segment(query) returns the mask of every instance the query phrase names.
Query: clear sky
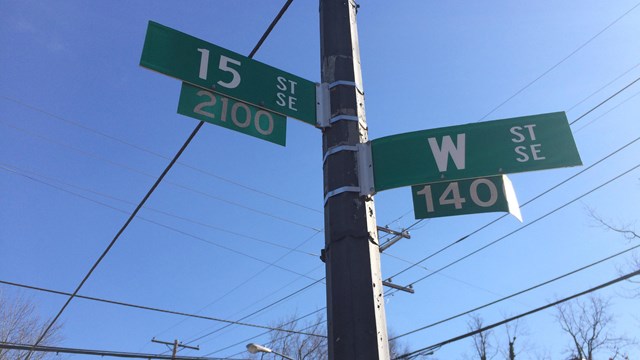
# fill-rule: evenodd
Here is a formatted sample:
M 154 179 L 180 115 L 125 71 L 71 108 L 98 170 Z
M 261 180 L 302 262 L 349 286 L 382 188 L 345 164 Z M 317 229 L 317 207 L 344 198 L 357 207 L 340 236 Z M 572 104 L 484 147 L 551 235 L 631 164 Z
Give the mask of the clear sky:
M 197 120 L 176 114 L 181 82 L 138 66 L 149 19 L 247 56 L 285 1 L 238 0 L 194 1 L 64 1 L 0 0 L 0 280 L 72 292 L 197 124 Z M 370 138 L 446 126 L 560 111 L 572 122 L 640 76 L 640 8 L 635 0 L 597 1 L 406 1 L 362 1 L 358 17 L 363 77 Z M 324 267 L 318 256 L 324 242 L 321 130 L 288 118 L 286 148 L 207 123 L 79 293 L 84 295 L 232 320 L 239 319 L 324 277 Z M 508 216 L 392 280 L 407 285 L 495 240 L 501 241 L 415 284 L 415 295 L 398 292 L 386 297 L 387 320 L 391 333 L 402 334 L 509 295 L 639 244 L 598 226 L 590 215 L 591 210 L 616 226 L 634 226 L 639 219 L 640 171 L 636 169 L 606 185 L 601 185 L 638 165 L 640 146 L 635 143 L 522 208 L 523 224 Z M 223 324 L 75 299 L 62 316 L 64 339 L 59 346 L 137 352 L 158 352 L 166 350 L 150 338 L 188 342 L 220 328 Z M 636 83 L 571 126 L 584 166 L 511 175 L 521 204 L 608 156 L 640 135 L 640 86 Z M 320 80 L 318 1 L 295 0 L 254 59 L 315 82 Z M 411 240 L 403 240 L 382 255 L 382 273 L 387 278 L 501 216 L 497 213 L 432 219 L 411 228 Z M 616 278 L 632 254 L 627 254 L 477 312 L 489 324 Z M 559 330 L 551 309 L 525 318 L 527 350 L 522 359 L 561 358 L 569 339 Z M 325 306 L 323 281 L 243 321 L 271 325 L 291 316 L 308 314 Z M 195 341 L 202 349 L 181 354 L 243 357 L 244 343 L 263 330 L 235 325 Z M 378 223 L 399 230 L 415 224 L 409 187 L 380 192 L 376 197 Z M 638 335 L 638 301 L 624 298 L 630 287 L 621 283 L 598 293 L 612 299 L 617 332 Z M 467 316 L 400 338 L 413 350 L 465 333 Z M 34 300 L 43 319 L 56 315 L 66 297 L 21 289 Z M 435 355 L 441 359 L 457 359 L 472 355 L 470 339 L 442 347 Z M 4 292 L 16 293 L 16 288 L 0 284 Z M 500 341 L 506 337 L 502 329 L 495 330 Z M 640 356 L 640 350 L 633 347 L 631 359 Z

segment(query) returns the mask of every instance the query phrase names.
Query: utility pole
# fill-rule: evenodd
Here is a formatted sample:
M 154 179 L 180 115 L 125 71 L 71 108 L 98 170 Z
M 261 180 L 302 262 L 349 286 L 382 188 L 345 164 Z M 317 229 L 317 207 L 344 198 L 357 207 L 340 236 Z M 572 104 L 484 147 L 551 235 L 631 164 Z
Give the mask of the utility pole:
M 199 347 L 194 347 L 180 343 L 177 339 L 172 342 L 168 342 L 157 340 L 154 338 L 152 338 L 152 342 L 166 345 L 171 348 L 172 345 L 172 359 L 176 359 L 177 352 L 178 347 L 185 348 L 193 349 L 195 350 L 199 350 Z
M 380 267 L 380 255 L 373 197 L 360 195 L 360 188 L 357 145 L 368 142 L 368 130 L 366 122 L 360 64 L 356 17 L 358 5 L 352 0 L 320 0 L 320 18 L 322 82 L 329 85 L 331 111 L 329 126 L 323 129 L 325 216 L 325 248 L 322 256 L 326 264 L 327 284 L 327 307 L 329 360 L 389 360 L 389 354 L 382 281 Z

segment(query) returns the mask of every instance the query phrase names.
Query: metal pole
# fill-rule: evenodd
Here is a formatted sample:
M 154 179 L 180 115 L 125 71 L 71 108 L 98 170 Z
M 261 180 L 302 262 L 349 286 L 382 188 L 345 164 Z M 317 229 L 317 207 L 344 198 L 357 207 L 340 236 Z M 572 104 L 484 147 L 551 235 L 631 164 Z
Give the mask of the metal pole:
M 389 354 L 380 263 L 380 256 L 373 198 L 360 196 L 359 189 L 357 155 L 354 150 L 355 144 L 368 142 L 368 134 L 364 109 L 356 19 L 357 5 L 350 0 L 320 0 L 320 18 L 322 81 L 330 86 L 331 117 L 330 126 L 323 131 L 323 153 L 332 152 L 324 162 L 325 224 L 325 248 L 323 258 L 326 264 L 327 288 L 328 347 L 330 360 L 389 360 Z

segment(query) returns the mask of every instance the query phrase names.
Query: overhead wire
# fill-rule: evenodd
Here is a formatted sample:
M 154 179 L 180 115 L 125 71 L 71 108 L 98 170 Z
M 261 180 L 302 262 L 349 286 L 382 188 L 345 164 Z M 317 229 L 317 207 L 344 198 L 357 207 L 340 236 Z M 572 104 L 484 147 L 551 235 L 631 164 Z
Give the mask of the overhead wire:
M 42 352 L 47 353 L 82 355 L 87 355 L 104 357 L 105 356 L 110 357 L 127 358 L 150 359 L 173 360 L 250 360 L 248 359 L 212 358 L 208 357 L 190 356 L 180 356 L 162 355 L 142 353 L 123 352 L 119 351 L 99 350 L 75 348 L 34 345 L 6 342 L 0 342 L 0 349 L 14 350 L 19 351 Z
M 316 336 L 324 337 L 321 335 L 292 330 L 284 329 L 263 325 L 255 324 L 239 321 L 228 320 L 216 317 L 202 315 L 173 310 L 164 309 L 145 305 L 134 304 L 121 301 L 88 296 L 77 294 L 75 298 L 86 300 L 114 305 L 148 311 L 173 315 L 176 315 L 184 317 L 230 324 L 260 329 L 265 329 L 270 331 L 275 330 L 310 336 Z M 47 293 L 66 296 L 70 296 L 71 293 L 41 287 L 3 280 L 0 279 L 0 284 L 26 289 Z
M 640 167 L 640 163 L 623 172 L 579 196 L 548 212 L 532 221 L 508 233 L 489 243 L 446 265 L 441 267 L 427 275 L 422 277 L 417 280 L 410 283 L 412 286 L 439 272 L 452 266 L 482 251 L 516 233 L 552 215 L 558 211 L 572 204 L 586 196 L 596 191 L 618 179 L 626 175 Z
M 640 2 L 635 5 L 606 26 L 597 33 L 590 38 L 558 62 L 545 71 L 533 80 L 528 83 L 502 102 L 493 108 L 487 113 L 478 120 L 479 121 L 483 120 L 517 96 L 527 89 L 535 83 L 558 67 L 560 65 L 577 53 L 607 30 L 638 7 L 640 6 Z
M 395 340 L 438 325 L 442 324 L 469 314 L 504 301 L 534 290 L 570 276 L 625 254 L 637 249 L 640 248 L 640 244 L 639 244 L 596 261 L 556 277 L 506 296 L 500 298 L 483 305 L 471 309 L 458 314 L 418 328 L 396 336 L 389 339 L 391 340 Z
M 233 201 L 187 185 L 174 181 L 166 180 L 165 183 L 220 202 L 230 205 L 277 220 L 304 228 L 314 231 L 318 231 L 318 228 L 281 216 Z M 42 139 L 73 151 L 123 169 L 151 178 L 155 178 L 155 176 L 127 165 L 122 164 L 118 162 L 110 160 L 98 155 L 75 147 L 29 130 L 24 129 L 8 123 L 0 118 L 0 124 Z
M 563 185 L 601 163 L 640 140 L 640 136 L 636 138 L 605 156 L 595 162 L 589 166 L 574 174 L 549 188 L 523 203 L 520 207 L 524 207 Z M 508 214 L 504 214 L 495 219 L 453 242 L 420 260 L 414 263 L 410 266 L 395 274 L 389 277 L 390 278 L 396 277 L 417 266 L 450 248 L 495 223 L 508 216 Z
M 597 34 L 581 46 L 558 63 L 523 88 L 518 92 L 508 99 L 485 115 L 481 120 L 485 118 L 530 86 L 565 61 L 570 57 L 576 53 L 590 42 L 601 34 L 633 10 L 640 5 L 640 2 L 624 14 L 611 23 Z M 596 106 L 596 107 L 589 111 L 590 112 L 594 110 L 608 101 L 633 84 L 633 82 L 621 90 Z M 413 224 L 408 228 L 412 228 L 421 223 L 424 219 L 420 219 Z M 588 114 L 584 114 L 583 116 L 575 120 L 572 124 L 578 121 Z M 393 221 L 397 221 L 406 215 L 406 214 L 400 217 Z M 631 69 L 627 71 L 628 73 Z
M 219 349 L 212 351 L 204 356 L 211 356 L 211 355 L 231 348 L 235 346 L 241 345 L 247 343 L 247 342 L 268 334 L 274 331 L 279 331 L 279 329 L 275 329 L 273 330 L 269 330 L 253 336 L 246 338 L 235 343 Z M 290 325 L 296 323 L 301 320 L 312 315 L 316 314 L 321 311 L 325 311 L 325 308 L 321 308 L 302 316 L 288 322 L 282 324 L 282 327 Z M 245 351 L 234 354 L 230 357 L 237 356 Z M 307 328 L 300 330 L 303 331 L 307 329 Z
M 625 148 L 629 146 L 640 138 L 633 139 L 634 140 L 606 156 L 582 171 L 572 176 L 535 197 L 521 206 L 524 206 L 534 200 L 572 179 L 601 162 Z M 588 111 L 570 123 L 573 124 L 577 122 L 593 111 L 612 99 L 637 82 L 640 78 L 638 78 L 621 89 Z M 433 254 L 408 268 L 402 271 L 401 273 L 421 263 L 447 249 L 477 232 L 496 222 L 507 215 L 501 217 L 486 225 L 472 233 L 467 235 Z M 420 219 L 408 227 L 407 230 L 415 227 L 426 219 Z M 444 269 L 442 268 L 426 276 L 428 277 Z M 422 281 L 425 277 L 410 284 L 413 285 L 417 282 Z M 399 275 L 399 273 L 389 277 L 391 278 Z M 628 171 L 634 170 L 637 166 L 632 169 Z M 586 197 L 586 194 L 582 195 Z M 626 73 L 630 71 L 629 69 Z M 404 215 L 400 217 L 401 219 Z M 537 222 L 540 218 L 536 220 Z M 614 179 L 610 181 L 616 180 Z
M 192 238 L 199 241 L 251 259 L 257 262 L 267 264 L 284 271 L 303 277 L 313 280 L 317 280 L 303 273 L 284 267 L 268 261 L 256 256 L 251 255 L 244 251 L 237 250 L 227 246 L 212 241 L 200 236 L 178 229 L 174 227 L 142 216 L 136 217 L 141 220 L 169 230 L 176 233 Z M 49 186 L 72 195 L 101 205 L 123 213 L 128 213 L 125 211 L 110 205 L 74 192 L 31 176 L 24 174 L 0 164 L 0 169 L 14 173 L 36 182 Z
M 560 186 L 570 180 L 576 177 L 622 150 L 638 140 L 638 137 L 630 142 L 584 169 L 572 176 L 546 190 L 540 194 L 520 205 L 521 208 L 525 206 Z M 504 218 L 509 215 L 505 214 L 494 220 L 484 225 L 470 233 L 449 244 L 424 258 L 417 262 L 416 265 L 421 263 L 443 252 L 484 229 Z M 638 81 L 640 80 L 640 78 L 637 78 L 621 89 L 617 91 L 612 95 L 608 97 L 576 119 L 570 123 L 574 124 L 596 109 L 620 94 Z M 395 277 L 409 270 L 415 266 L 415 265 L 406 268 L 390 277 L 390 278 Z M 408 229 L 412 228 L 421 223 L 424 219 L 419 219 L 412 224 Z
M 171 158 L 149 149 L 142 147 L 112 135 L 110 135 L 91 127 L 76 121 L 71 120 L 23 101 L 6 96 L 0 95 L 1 98 L 45 115 L 68 124 L 98 135 L 105 138 L 122 144 L 126 146 L 151 155 L 164 160 L 170 160 Z M 244 189 L 253 192 L 272 198 L 291 205 L 317 213 L 322 213 L 322 211 L 292 200 L 265 191 L 222 176 L 196 166 L 180 161 L 175 164 L 196 171 L 205 175 Z
M 640 275 L 640 269 L 586 290 L 564 298 L 550 303 L 520 314 L 481 328 L 453 338 L 407 353 L 400 355 L 392 360 L 406 359 L 411 358 L 415 355 L 427 351 L 438 349 L 448 344 L 459 341 L 472 336 L 492 329 L 510 322 L 533 314 L 547 309 L 588 294 L 605 288 Z
M 89 278 L 93 272 L 115 244 L 121 235 L 126 229 L 149 198 L 181 155 L 204 124 L 204 122 L 200 121 L 174 156 L 158 178 L 139 203 L 126 221 L 93 265 L 56 315 L 48 324 L 32 346 L 32 351 L 30 349 L 26 359 L 29 359 L 33 350 L 44 338 L 53 326 L 62 315 L 67 307 Z M 249 58 L 252 58 L 275 25 L 282 16 L 293 0 L 288 0 L 282 10 L 276 16 L 267 30 L 253 50 Z
M 277 259 L 270 263 L 265 267 L 257 271 L 257 272 L 238 284 L 230 290 L 215 299 L 199 309 L 196 313 L 199 313 L 225 298 L 237 290 L 244 286 L 264 273 L 265 271 L 279 262 L 285 257 L 292 253 L 293 249 L 281 256 Z M 168 331 L 178 326 L 183 323 L 186 319 L 179 322 L 160 332 L 157 336 Z M 305 240 L 296 247 L 296 249 L 302 246 L 319 234 L 319 232 L 314 234 Z M 306 273 L 299 275 L 299 279 L 303 277 L 308 279 L 317 280 L 307 276 L 318 268 L 314 268 Z M 324 281 L 324 277 L 319 280 Z
M 299 289 L 294 292 L 287 295 L 274 302 L 255 311 L 237 320 L 238 321 L 242 321 L 265 310 L 274 306 L 302 292 L 308 289 L 322 281 L 323 279 L 318 280 L 313 282 L 309 284 L 304 287 Z M 227 325 L 207 333 L 203 335 L 193 339 L 189 340 L 186 344 L 191 344 L 195 342 L 227 328 L 233 324 L 227 324 Z
M 201 128 L 204 123 L 201 120 L 191 133 L 170 162 L 165 168 L 157 179 L 116 234 L 83 278 L 55 316 L 48 324 L 41 334 L 38 337 L 33 346 L 38 346 L 53 326 L 62 315 L 70 303 L 90 277 L 94 271 L 109 252 L 126 229 L 149 198 L 184 151 Z M 31 350 L 26 358 L 29 359 L 31 355 Z
M 294 248 L 267 240 L 248 235 L 200 221 L 156 208 L 147 206 L 143 209 L 150 211 L 197 225 L 239 237 L 247 239 L 294 252 L 315 257 L 320 255 L 311 253 L 305 251 L 299 250 L 299 246 Z M 80 191 L 89 193 L 120 202 L 129 205 L 135 205 L 135 203 L 102 192 L 72 184 L 63 180 L 20 168 L 14 165 L 0 162 L 0 166 L 3 166 L 5 170 L 9 170 L 17 174 L 25 174 L 40 178 L 50 182 L 55 182 Z M 122 212 L 127 213 L 126 211 L 118 208 L 109 206 L 108 208 Z M 106 205 L 105 203 L 99 202 L 95 202 L 100 205 Z

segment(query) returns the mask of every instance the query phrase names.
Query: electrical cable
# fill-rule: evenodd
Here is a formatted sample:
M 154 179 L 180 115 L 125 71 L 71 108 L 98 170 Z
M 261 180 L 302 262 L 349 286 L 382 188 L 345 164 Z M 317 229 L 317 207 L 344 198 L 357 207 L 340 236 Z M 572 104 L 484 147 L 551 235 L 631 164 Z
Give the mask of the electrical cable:
M 633 81 L 625 86 L 609 97 L 582 115 L 571 122 L 570 125 L 574 124 L 596 109 L 610 100 L 637 82 L 640 81 L 640 76 Z
M 549 192 L 573 178 L 583 173 L 602 161 L 607 158 L 620 151 L 634 142 L 638 140 L 638 137 L 636 139 L 619 149 L 599 160 L 595 163 L 586 168 L 562 182 L 554 186 L 524 203 L 520 206 L 521 208 L 540 197 Z M 421 263 L 437 255 L 478 232 L 486 228 L 509 215 L 505 214 L 470 233 L 464 236 L 452 243 L 422 259 L 416 265 Z M 592 108 L 571 122 L 571 124 L 574 124 L 596 109 L 620 94 L 638 81 L 639 77 Z M 406 229 L 409 230 L 422 222 L 426 219 L 419 219 Z M 390 278 L 395 277 L 411 269 L 414 266 L 411 266 L 390 277 Z M 616 107 L 620 105 L 619 103 Z
M 501 321 L 467 333 L 441 342 L 436 344 L 419 349 L 399 356 L 392 360 L 406 359 L 411 358 L 411 356 L 424 352 L 440 348 L 445 345 L 470 337 L 479 333 L 484 332 L 518 319 L 522 318 L 558 305 L 560 304 L 599 290 L 629 279 L 636 276 L 640 275 L 640 269 L 612 280 L 576 294 L 564 298 L 526 312 Z
M 253 256 L 244 251 L 237 250 L 190 233 L 151 219 L 146 218 L 142 216 L 137 216 L 137 218 L 144 221 L 194 239 L 205 243 L 228 251 L 241 256 L 249 258 L 257 262 L 263 263 L 277 268 L 284 271 L 292 273 L 299 276 L 307 278 L 311 280 L 317 280 L 297 271 L 278 265 L 274 262 L 270 262 L 262 259 L 256 256 Z M 16 171 L 0 164 L 0 169 L 12 172 L 31 180 L 54 188 L 77 197 L 87 200 L 126 214 L 127 212 L 107 204 L 73 192 L 69 190 L 47 182 Z
M 293 220 L 235 202 L 224 198 L 174 181 L 167 180 L 163 182 L 191 192 L 221 202 L 274 219 L 314 231 L 318 231 L 318 228 Z M 85 151 L 75 147 L 59 141 L 51 139 L 46 136 L 9 124 L 0 118 L 0 124 L 42 139 L 81 154 L 85 156 L 90 157 L 109 164 L 150 178 L 155 178 L 155 176 L 134 168 L 105 158 L 90 152 Z
M 262 325 L 230 320 L 209 316 L 188 313 L 179 311 L 164 309 L 148 306 L 129 303 L 120 301 L 87 296 L 77 294 L 76 298 L 87 300 L 125 307 L 137 309 L 186 317 L 225 323 L 242 326 L 261 329 L 266 329 L 270 331 L 276 330 L 278 331 L 289 332 L 297 334 L 318 337 L 325 337 L 322 335 L 308 333 L 292 330 L 288 330 Z M 40 287 L 2 280 L 0 280 L 0 284 L 53 294 L 66 296 L 70 296 L 71 293 Z
M 163 182 L 211 199 L 244 209 L 255 213 L 314 231 L 318 231 L 319 229 L 290 219 L 267 212 L 229 200 L 195 188 L 173 181 L 168 180 Z M 128 171 L 152 178 L 155 178 L 155 176 L 129 166 L 107 159 L 93 153 L 88 152 L 62 142 L 57 141 L 36 133 L 7 123 L 0 119 L 0 123 L 6 126 L 28 134 L 32 136 L 37 137 L 79 153 L 85 156 L 91 157 L 114 166 L 122 168 Z
M 207 357 L 180 356 L 162 355 L 139 353 L 99 350 L 47 346 L 43 346 L 2 342 L 0 342 L 0 349 L 23 351 L 53 353 L 59 354 L 60 353 L 66 354 L 85 355 L 116 357 L 125 358 L 153 359 L 172 360 L 249 360 L 247 359 L 213 358 Z
M 232 344 L 220 349 L 210 352 L 204 356 L 209 356 L 216 353 L 229 349 L 235 346 L 241 345 L 247 343 L 247 342 L 268 334 L 274 331 L 279 331 L 279 329 L 275 329 L 273 330 L 269 330 L 237 342 L 237 343 Z M 290 321 L 282 325 L 283 327 L 294 323 L 307 317 L 317 313 L 326 309 L 327 308 L 322 308 Z M 231 357 L 239 355 L 245 351 L 239 353 L 231 355 Z M 303 331 L 307 329 L 307 328 L 300 330 Z
M 410 331 L 391 338 L 388 340 L 394 340 L 447 322 L 482 309 L 496 304 L 509 299 L 544 286 L 582 271 L 605 262 L 612 259 L 632 251 L 640 247 L 640 245 L 636 245 L 632 247 L 594 262 L 564 274 L 517 292 L 466 311 L 439 321 L 430 324 Z
M 240 288 L 264 273 L 268 269 L 272 266 L 274 266 L 285 257 L 289 255 L 293 251 L 289 251 L 262 269 L 258 271 L 253 275 L 246 279 L 224 294 L 197 310 L 196 313 L 200 313 L 211 306 L 225 298 Z M 158 336 L 178 326 L 186 321 L 186 319 L 183 319 L 175 324 L 160 332 L 155 336 Z M 299 275 L 298 279 L 303 277 L 308 279 L 315 280 L 307 275 L 313 272 L 318 268 L 314 268 L 306 273 Z M 315 233 L 300 244 L 296 249 L 302 246 L 315 237 L 319 233 Z M 323 277 L 320 281 L 322 281 L 326 278 Z M 236 311 L 232 316 L 238 313 Z M 288 283 L 285 287 L 289 285 Z M 239 312 L 243 310 L 237 311 Z
M 67 307 L 89 278 L 93 272 L 115 244 L 121 235 L 126 229 L 149 198 L 184 151 L 198 132 L 204 123 L 202 120 L 197 125 L 171 161 L 151 187 L 123 225 L 108 245 L 83 278 L 74 291 L 61 308 L 56 315 L 39 336 L 33 346 L 37 346 L 42 340 L 61 316 Z M 26 358 L 29 359 L 31 354 L 31 350 Z
M 550 188 L 537 195 L 525 202 L 520 207 L 522 208 L 554 190 L 559 187 L 589 170 L 638 141 L 640 137 L 638 137 L 612 152 L 585 168 L 575 174 L 556 184 Z M 457 240 L 431 254 L 399 272 L 388 278 L 396 277 L 401 274 L 413 268 L 448 249 L 453 246 L 465 240 L 471 236 L 477 233 L 504 218 L 509 214 L 505 214 L 486 224 L 466 235 L 461 237 Z M 421 221 L 417 221 L 414 225 L 419 223 Z
M 0 95 L 1 98 L 45 115 L 68 124 L 98 135 L 110 140 L 117 142 L 134 149 L 154 156 L 166 160 L 170 160 L 171 158 L 154 151 L 134 144 L 114 136 L 105 133 L 78 122 L 67 119 L 61 116 L 16 99 L 2 95 Z M 179 160 L 176 164 L 201 173 L 205 175 L 233 185 L 280 201 L 307 210 L 318 213 L 322 213 L 322 211 L 268 192 L 238 182 L 203 169 L 180 161 Z
M 577 107 L 596 94 L 612 84 L 616 81 L 623 77 L 625 75 L 626 75 L 639 66 L 640 66 L 640 62 L 639 62 L 624 72 L 595 91 L 571 107 L 566 110 L 566 112 L 570 112 L 571 111 Z
M 105 257 L 124 231 L 128 226 L 169 171 L 204 124 L 204 122 L 200 121 L 167 166 L 130 216 L 97 260 L 69 298 L 65 303 L 57 314 L 48 325 L 32 346 L 36 348 L 42 340 L 61 316 L 69 304 L 92 274 L 104 257 Z M 282 10 L 273 21 L 252 52 L 250 58 L 255 54 L 264 40 L 284 13 Z M 284 11 L 288 7 L 292 0 L 288 0 L 284 7 Z M 26 357 L 29 359 L 32 352 L 31 349 Z
M 300 293 L 321 282 L 324 278 L 311 283 L 300 289 L 299 289 L 292 293 L 268 305 L 245 316 L 236 321 L 242 321 L 248 318 L 280 303 Z M 229 324 L 203 335 L 186 342 L 187 345 L 191 344 L 196 341 L 200 340 L 213 334 L 228 328 L 232 324 Z
M 640 163 L 603 183 L 594 188 L 547 213 L 524 225 L 479 248 L 472 252 L 446 265 L 415 281 L 410 284 L 412 286 L 419 282 L 424 280 L 429 277 L 466 259 L 482 251 L 495 244 L 520 231 L 532 225 L 581 199 L 586 196 L 598 190 L 625 175 L 635 170 L 640 167 Z
M 239 237 L 244 238 L 283 249 L 314 257 L 318 257 L 320 255 L 300 250 L 299 249 L 307 240 L 295 248 L 292 248 L 281 244 L 223 228 L 172 213 L 148 206 L 144 210 L 150 211 L 187 222 L 211 229 Z M 74 189 L 103 197 L 129 205 L 135 205 L 135 203 L 104 193 L 72 184 L 59 179 L 22 169 L 12 164 L 8 164 L 0 162 L 0 166 L 6 170 L 13 172 L 19 175 L 27 175 L 44 179 L 49 182 L 55 182 Z M 129 213 L 124 210 L 109 206 L 101 202 L 94 202 L 98 204 L 123 213 Z M 90 200 L 86 198 L 84 200 Z
M 577 133 L 601 118 L 605 116 L 630 100 L 634 98 L 640 94 L 640 92 L 636 92 L 636 93 L 622 101 L 616 105 L 585 124 L 581 127 L 574 131 L 574 134 Z
M 597 33 L 564 58 L 554 65 L 552 66 L 536 78 L 527 84 L 505 100 L 496 106 L 477 121 L 481 121 L 485 119 L 494 112 L 500 108 L 514 98 L 520 94 L 525 90 L 552 71 L 571 57 L 582 49 L 591 42 L 635 9 L 640 5 L 640 1 L 630 9 L 620 16 Z

